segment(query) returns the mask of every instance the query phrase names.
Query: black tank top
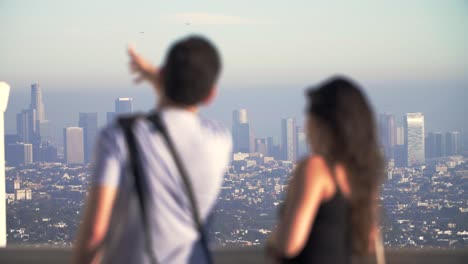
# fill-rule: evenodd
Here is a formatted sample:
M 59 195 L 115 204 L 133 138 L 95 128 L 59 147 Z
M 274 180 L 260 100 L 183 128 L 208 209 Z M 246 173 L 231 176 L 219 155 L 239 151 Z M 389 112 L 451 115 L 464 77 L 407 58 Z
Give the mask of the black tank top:
M 338 185 L 336 185 L 336 191 L 334 196 L 329 200 L 321 204 L 314 220 L 312 228 L 305 245 L 298 255 L 292 258 L 283 259 L 283 263 L 323 263 L 346 264 L 351 263 L 350 239 L 349 236 L 348 224 L 350 219 L 350 205 L 348 200 L 342 193 Z

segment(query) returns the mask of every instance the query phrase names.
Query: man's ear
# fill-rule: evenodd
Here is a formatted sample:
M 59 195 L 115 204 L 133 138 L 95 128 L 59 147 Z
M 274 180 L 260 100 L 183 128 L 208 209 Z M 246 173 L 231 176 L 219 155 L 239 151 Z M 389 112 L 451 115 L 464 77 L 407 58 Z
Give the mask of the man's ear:
M 204 105 L 208 105 L 212 103 L 217 95 L 217 90 L 218 90 L 217 86 L 213 86 L 213 87 L 210 92 L 208 96 L 203 100 L 202 104 Z

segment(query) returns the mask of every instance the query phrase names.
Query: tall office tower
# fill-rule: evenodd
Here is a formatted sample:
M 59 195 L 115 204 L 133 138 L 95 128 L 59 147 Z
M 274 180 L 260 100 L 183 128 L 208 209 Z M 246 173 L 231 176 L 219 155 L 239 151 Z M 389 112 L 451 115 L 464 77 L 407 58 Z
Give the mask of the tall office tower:
M 39 160 L 43 162 L 57 162 L 59 161 L 58 156 L 58 152 L 57 147 L 51 144 L 51 142 L 43 142 L 40 147 L 39 150 Z
M 282 136 L 281 147 L 282 155 L 284 160 L 287 160 L 292 162 L 296 162 L 297 154 L 297 141 L 296 122 L 294 118 L 284 118 L 286 119 L 282 119 L 281 125 L 282 133 L 281 138 Z
M 29 110 L 30 111 L 34 112 L 33 117 L 33 125 L 32 140 L 29 141 L 33 146 L 33 153 L 35 161 L 42 161 L 40 155 L 40 146 L 43 141 L 51 141 L 50 132 L 50 124 L 48 120 L 46 120 L 45 110 L 43 101 L 42 88 L 37 84 L 31 84 L 31 100 Z
M 64 137 L 64 156 L 66 163 L 80 164 L 84 163 L 84 150 L 83 129 L 80 127 L 68 127 L 63 129 Z
M 41 122 L 39 122 L 38 127 L 38 134 L 37 132 L 40 142 L 41 143 L 45 142 L 49 142 L 52 140 L 51 131 L 51 123 L 49 120 L 45 120 Z
M 395 119 L 394 115 L 388 113 L 384 113 L 379 116 L 379 133 L 381 145 L 384 147 L 385 151 L 385 155 L 389 158 L 393 158 L 391 154 L 393 146 L 397 145 L 396 144 L 397 138 Z
M 6 162 L 11 166 L 25 165 L 32 164 L 33 162 L 33 148 L 32 144 L 24 143 L 20 142 L 18 143 L 10 144 L 6 146 Z
M 32 84 L 31 87 L 31 98 L 30 109 L 35 109 L 36 111 L 36 120 L 40 122 L 40 123 L 46 120 L 44 106 L 42 98 L 42 91 L 39 85 L 37 84 Z
M 282 155 L 280 145 L 275 143 L 275 141 L 273 137 L 269 137 L 267 138 L 268 150 L 268 156 L 272 157 L 277 160 L 281 160 L 282 159 Z
M 84 151 L 84 161 L 87 163 L 91 162 L 93 148 L 96 138 L 98 130 L 98 116 L 96 112 L 90 113 L 79 113 L 79 127 L 83 128 Z
M 308 155 L 309 151 L 309 149 L 305 132 L 303 128 L 297 127 L 297 146 L 298 144 L 297 151 L 297 158 L 298 160 Z
M 272 157 L 274 153 L 274 145 L 275 147 L 274 138 L 272 137 L 267 137 L 267 143 L 268 149 L 267 156 L 271 156 Z
M 450 131 L 452 132 L 447 132 L 445 136 L 445 144 L 446 156 L 452 156 L 461 155 L 461 136 L 460 132 L 456 131 Z
M 125 97 L 120 97 L 115 100 L 115 112 L 117 115 L 125 113 L 132 113 L 133 111 L 133 105 L 132 107 L 133 98 Z
M 36 109 L 26 109 L 28 110 L 23 110 L 19 113 L 18 113 L 16 117 L 17 125 L 17 137 L 19 142 L 28 143 L 34 143 L 37 135 Z
M 426 146 L 426 157 L 429 158 L 438 158 L 443 156 L 443 144 L 442 133 L 438 132 L 429 132 L 427 137 Z
M 404 145 L 405 143 L 405 131 L 403 126 L 398 126 L 396 129 L 396 145 Z
M 234 110 L 232 117 L 232 124 L 233 146 L 233 152 L 236 153 L 238 152 L 249 153 L 253 151 L 252 146 L 252 135 L 250 127 L 247 116 L 247 109 L 241 109 L 239 110 Z
M 267 139 L 262 138 L 258 138 L 256 139 L 255 140 L 255 152 L 263 154 L 264 156 L 268 156 L 268 143 Z
M 407 166 L 421 165 L 425 163 L 425 150 L 424 127 L 424 115 L 421 113 L 408 113 L 404 116 L 405 136 L 405 145 L 407 156 Z

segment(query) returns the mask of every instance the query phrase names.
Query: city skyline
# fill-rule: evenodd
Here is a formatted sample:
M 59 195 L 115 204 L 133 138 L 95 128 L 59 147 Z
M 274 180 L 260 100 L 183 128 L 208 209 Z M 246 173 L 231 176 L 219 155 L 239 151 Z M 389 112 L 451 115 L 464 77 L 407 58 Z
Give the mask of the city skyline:
M 116 98 L 121 97 L 118 93 L 129 95 L 133 94 L 133 110 L 138 111 L 146 111 L 154 107 L 153 99 L 145 95 L 149 92 L 144 88 L 136 94 L 132 90 L 122 91 L 104 98 L 96 98 L 83 94 L 78 96 L 73 94 L 66 96 L 45 89 L 45 100 L 47 109 L 51 109 L 46 122 L 49 136 L 54 137 L 55 141 L 60 141 L 61 134 L 60 129 L 67 126 L 73 126 L 77 123 L 71 117 L 80 112 L 98 112 L 98 128 L 106 124 L 106 114 L 115 112 L 112 97 Z M 389 105 L 401 95 L 397 92 L 393 95 L 384 96 L 388 99 L 382 103 L 384 97 L 378 98 L 370 95 L 375 111 L 376 119 L 379 114 L 387 112 L 393 114 L 396 118 L 396 125 L 400 127 L 403 123 L 401 116 L 408 112 L 425 112 L 427 131 L 468 131 L 467 122 L 462 122 L 464 118 L 464 92 L 468 97 L 468 89 L 460 94 L 451 94 L 449 99 L 447 94 L 441 94 L 440 98 L 438 103 L 423 103 L 416 98 L 414 105 L 410 104 L 400 109 L 396 107 L 384 107 L 385 111 L 379 111 L 383 108 L 378 105 Z M 271 133 L 269 131 L 279 131 L 280 127 L 277 120 L 286 116 L 293 116 L 297 118 L 299 126 L 304 123 L 303 108 L 305 103 L 302 97 L 303 92 L 297 91 L 296 93 L 280 92 L 285 101 L 283 105 L 276 99 L 268 100 L 268 97 L 264 102 L 264 107 L 260 108 L 249 98 L 244 97 L 245 102 L 240 105 L 249 106 L 250 119 L 254 120 L 254 129 L 257 137 L 265 137 L 272 136 L 279 140 L 281 136 L 279 132 Z M 17 133 L 17 116 L 30 102 L 30 92 L 19 94 L 13 90 L 10 99 L 10 104 L 5 116 L 5 130 L 7 134 Z M 234 106 L 239 105 L 239 102 L 226 101 L 227 98 L 233 98 L 233 94 L 221 94 L 219 100 L 212 106 L 202 109 L 201 115 L 217 119 L 223 122 L 226 126 L 230 127 L 232 123 L 228 113 L 238 107 L 233 107 L 227 111 L 219 109 L 218 105 Z M 433 105 L 440 105 L 438 109 L 427 109 Z M 462 143 L 466 144 L 467 139 L 462 135 Z M 441 100 L 448 103 L 444 107 L 440 104 Z M 254 98 L 259 90 L 253 90 Z M 292 103 L 291 99 L 302 103 Z M 53 111 L 58 108 L 61 111 Z M 240 97 L 236 92 L 235 96 Z
M 424 164 L 426 158 L 434 158 L 461 155 L 466 147 L 463 143 L 462 133 L 458 130 L 444 130 L 445 136 L 437 135 L 437 131 L 425 131 L 425 121 L 423 113 L 406 113 L 402 119 L 404 124 L 397 124 L 395 114 L 386 112 L 387 113 L 375 114 L 379 133 L 380 143 L 387 159 L 393 159 L 398 166 L 417 165 Z M 17 115 L 17 132 L 5 135 L 7 150 L 7 160 L 14 164 L 38 162 L 52 162 L 60 160 L 60 140 L 52 140 L 49 136 L 43 137 L 43 127 L 49 127 L 50 122 L 44 116 L 45 105 L 42 100 L 42 92 L 38 83 L 32 83 L 30 96 L 31 102 L 28 109 L 20 111 Z M 306 155 L 309 147 L 306 141 L 306 129 L 301 125 L 297 123 L 295 117 L 281 118 L 280 135 L 279 140 L 274 140 L 274 131 L 264 137 L 256 136 L 246 108 L 232 110 L 232 121 L 233 153 L 253 153 L 257 152 L 279 159 L 296 162 L 298 158 Z M 91 162 L 93 147 L 100 128 L 98 124 L 98 112 L 78 112 L 78 122 L 63 129 L 62 139 L 64 151 L 63 158 L 67 163 L 70 158 L 76 163 L 87 163 Z M 114 100 L 114 112 L 107 112 L 107 123 L 111 122 L 117 115 L 133 112 L 133 97 L 119 97 Z M 75 127 L 80 129 L 81 139 L 76 133 L 71 133 L 73 140 L 67 140 L 67 130 Z M 80 153 L 76 158 L 67 148 L 67 143 Z M 38 111 L 42 111 L 42 122 L 39 118 Z M 29 154 L 29 144 L 32 144 L 32 154 Z M 78 149 L 77 144 L 82 148 Z

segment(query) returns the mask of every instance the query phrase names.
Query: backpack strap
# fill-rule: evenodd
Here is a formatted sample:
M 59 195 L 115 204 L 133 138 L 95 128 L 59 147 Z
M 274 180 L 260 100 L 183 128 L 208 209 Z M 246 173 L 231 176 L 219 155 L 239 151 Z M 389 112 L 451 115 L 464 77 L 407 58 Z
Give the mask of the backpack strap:
M 135 187 L 142 214 L 142 219 L 145 238 L 145 248 L 151 264 L 157 264 L 158 262 L 155 253 L 153 249 L 153 242 L 151 236 L 151 226 L 148 221 L 148 214 L 146 206 L 146 202 L 144 193 L 145 191 L 143 187 L 144 185 L 144 171 L 141 164 L 141 160 L 140 153 L 137 147 L 137 143 L 136 138 L 132 130 L 132 128 L 137 120 L 141 118 L 141 115 L 134 115 L 130 116 L 126 116 L 118 118 L 118 122 L 124 133 L 125 139 L 127 145 L 128 153 L 128 159 L 131 171 L 134 177 Z
M 196 198 L 194 194 L 192 185 L 190 179 L 186 170 L 169 134 L 165 125 L 157 111 L 148 115 L 147 118 L 161 134 L 165 140 L 168 148 L 173 158 L 184 184 L 185 190 L 189 199 L 191 206 L 192 212 L 192 216 L 195 223 L 195 226 L 200 236 L 200 241 L 202 245 L 207 261 L 207 263 L 212 264 L 213 260 L 211 253 L 209 249 L 207 237 L 204 230 L 197 203 Z

